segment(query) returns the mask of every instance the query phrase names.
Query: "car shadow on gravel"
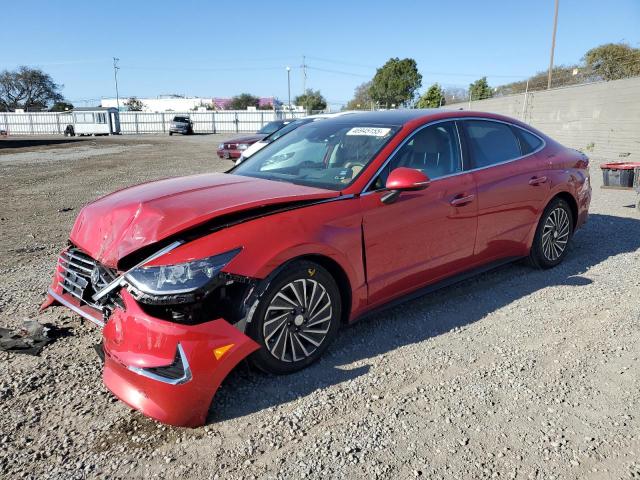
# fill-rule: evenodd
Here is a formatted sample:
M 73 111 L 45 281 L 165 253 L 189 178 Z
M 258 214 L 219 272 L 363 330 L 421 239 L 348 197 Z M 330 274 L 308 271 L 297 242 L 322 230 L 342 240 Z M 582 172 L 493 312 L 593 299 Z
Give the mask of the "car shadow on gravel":
M 616 255 L 638 250 L 640 246 L 640 220 L 600 214 L 591 214 L 587 225 L 576 233 L 568 256 L 562 264 L 550 270 L 535 270 L 519 262 L 486 273 L 369 317 L 342 329 L 340 336 L 319 362 L 300 372 L 285 376 L 267 375 L 249 368 L 246 363 L 240 364 L 226 379 L 213 401 L 208 421 L 212 423 L 243 416 L 306 396 L 319 389 L 349 381 L 369 372 L 370 365 L 367 359 L 391 352 L 404 346 L 420 342 L 470 324 L 515 301 L 547 287 L 566 285 L 579 288 L 593 282 L 582 275 L 590 268 Z M 366 363 L 351 369 L 343 367 L 355 362 Z
M 10 148 L 11 149 L 27 148 L 45 146 L 52 146 L 70 143 L 82 142 L 85 139 L 78 138 L 74 138 L 64 137 L 66 138 L 48 139 L 16 138 L 8 138 L 0 141 L 0 149 Z

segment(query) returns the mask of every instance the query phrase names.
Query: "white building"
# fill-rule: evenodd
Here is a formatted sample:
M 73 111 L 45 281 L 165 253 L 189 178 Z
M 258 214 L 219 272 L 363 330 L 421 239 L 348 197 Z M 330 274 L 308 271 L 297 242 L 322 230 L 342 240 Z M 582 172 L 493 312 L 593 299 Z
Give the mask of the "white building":
M 191 111 L 198 108 L 205 109 L 205 105 L 212 105 L 212 98 L 166 96 L 168 97 L 148 98 L 136 98 L 143 103 L 143 111 L 148 112 L 165 112 L 169 111 L 184 112 Z M 113 107 L 117 108 L 117 102 L 116 98 L 105 98 L 101 100 L 101 106 L 106 108 Z M 130 99 L 125 97 L 118 100 L 122 111 L 127 109 L 126 104 Z
M 172 96 L 168 95 L 154 98 L 142 98 L 136 97 L 143 105 L 142 111 L 147 112 L 186 112 L 198 109 L 206 110 L 206 106 L 214 105 L 216 109 L 225 109 L 225 102 L 232 100 L 228 98 L 223 99 L 206 97 L 192 97 Z M 100 106 L 104 108 L 117 108 L 118 103 L 116 98 L 102 98 Z M 120 111 L 126 111 L 129 98 L 125 97 L 119 99 Z M 303 112 L 304 108 L 300 106 L 291 105 L 291 110 L 297 112 Z M 272 97 L 265 97 L 260 100 L 273 103 L 276 99 Z M 278 102 L 279 108 L 283 110 L 289 110 L 288 105 Z

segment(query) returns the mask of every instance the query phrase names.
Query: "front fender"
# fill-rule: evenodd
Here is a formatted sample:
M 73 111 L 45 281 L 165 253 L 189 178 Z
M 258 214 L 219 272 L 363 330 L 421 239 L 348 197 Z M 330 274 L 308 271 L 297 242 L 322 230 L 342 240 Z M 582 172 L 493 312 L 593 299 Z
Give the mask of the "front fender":
M 228 273 L 263 280 L 281 265 L 297 257 L 313 255 L 329 258 L 344 271 L 352 290 L 352 313 L 366 304 L 366 284 L 364 271 L 362 245 L 362 216 L 357 199 L 346 199 L 300 208 L 255 219 L 214 232 L 180 246 L 148 265 L 173 264 L 214 255 L 240 247 L 242 251 L 223 270 Z

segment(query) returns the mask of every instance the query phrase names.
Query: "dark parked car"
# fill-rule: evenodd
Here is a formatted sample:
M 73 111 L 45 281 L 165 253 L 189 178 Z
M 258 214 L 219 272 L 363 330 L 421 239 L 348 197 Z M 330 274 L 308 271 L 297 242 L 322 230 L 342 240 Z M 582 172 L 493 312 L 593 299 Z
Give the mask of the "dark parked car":
M 169 135 L 172 135 L 174 133 L 188 134 L 189 135 L 194 133 L 193 128 L 193 124 L 189 116 L 179 115 L 175 115 L 171 123 L 169 131 Z
M 219 158 L 232 159 L 238 159 L 246 149 L 253 144 L 274 133 L 293 121 L 293 119 L 286 119 L 284 120 L 278 120 L 270 122 L 265 125 L 258 131 L 254 134 L 237 137 L 235 137 L 218 145 L 217 154 Z

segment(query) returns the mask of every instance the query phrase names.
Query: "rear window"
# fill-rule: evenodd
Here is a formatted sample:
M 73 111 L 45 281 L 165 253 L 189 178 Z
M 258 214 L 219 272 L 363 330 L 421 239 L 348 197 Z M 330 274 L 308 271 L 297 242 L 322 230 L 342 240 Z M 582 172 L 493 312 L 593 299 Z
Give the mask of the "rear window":
M 261 128 L 257 133 L 262 134 L 267 134 L 267 135 L 275 132 L 281 128 L 284 124 L 284 122 L 280 121 L 274 121 L 268 123 Z
M 300 119 L 302 120 L 297 120 L 289 123 L 282 128 L 273 133 L 262 141 L 271 142 L 290 132 L 303 125 L 312 121 L 314 121 L 310 119 Z
M 475 168 L 485 167 L 517 158 L 521 156 L 520 149 L 517 139 L 509 125 L 492 121 L 476 120 L 467 120 L 464 123 Z
M 525 130 L 517 129 L 520 140 L 521 149 L 523 155 L 527 155 L 539 149 L 542 145 L 542 140 L 538 137 Z

